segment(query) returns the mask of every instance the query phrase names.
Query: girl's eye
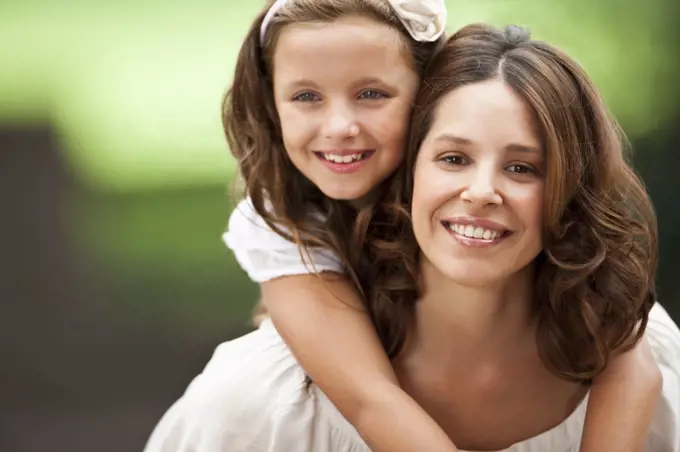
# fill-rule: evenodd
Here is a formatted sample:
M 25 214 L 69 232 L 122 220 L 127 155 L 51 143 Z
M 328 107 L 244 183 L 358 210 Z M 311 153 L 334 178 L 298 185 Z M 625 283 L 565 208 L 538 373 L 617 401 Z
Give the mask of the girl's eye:
M 310 102 L 320 100 L 319 96 L 311 92 L 304 92 L 294 96 L 293 100 L 295 101 L 304 102 Z
M 388 97 L 386 94 L 380 91 L 374 90 L 366 90 L 362 92 L 361 92 L 359 96 L 360 99 L 380 99 Z

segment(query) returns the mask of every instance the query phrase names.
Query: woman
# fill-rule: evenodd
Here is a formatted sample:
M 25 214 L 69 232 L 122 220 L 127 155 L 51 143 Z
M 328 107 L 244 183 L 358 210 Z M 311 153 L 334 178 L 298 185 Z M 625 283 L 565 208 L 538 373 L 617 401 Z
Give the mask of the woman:
M 412 126 L 411 150 L 402 177 L 396 177 L 385 202 L 362 213 L 357 224 L 357 247 L 350 251 L 364 287 L 372 317 L 402 386 L 463 450 L 577 451 L 582 437 L 589 381 L 600 372 L 613 354 L 628 349 L 645 333 L 664 378 L 664 387 L 643 449 L 649 451 L 680 451 L 679 421 L 680 405 L 680 332 L 660 306 L 654 306 L 653 278 L 656 264 L 656 223 L 647 195 L 624 160 L 617 129 L 588 78 L 568 57 L 513 28 L 502 31 L 475 25 L 459 31 L 435 59 L 426 74 Z M 220 346 L 209 364 L 162 420 L 149 442 L 148 450 L 188 450 L 273 451 L 367 451 L 365 443 L 322 393 L 311 384 L 270 322 L 265 321 L 258 331 Z

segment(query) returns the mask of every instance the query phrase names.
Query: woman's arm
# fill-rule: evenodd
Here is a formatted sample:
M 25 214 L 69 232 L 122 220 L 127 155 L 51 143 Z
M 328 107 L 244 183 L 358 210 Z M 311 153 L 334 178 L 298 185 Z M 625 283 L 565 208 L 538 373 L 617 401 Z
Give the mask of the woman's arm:
M 634 348 L 613 358 L 602 373 L 594 379 L 590 394 L 580 452 L 641 452 L 662 390 L 662 376 L 647 339 L 643 338 Z
M 262 283 L 262 299 L 276 328 L 304 370 L 356 429 L 370 448 L 375 452 L 458 451 L 453 443 L 433 419 L 427 415 L 417 403 L 401 389 L 389 360 L 382 347 L 370 318 L 357 292 L 345 278 L 335 273 L 326 272 L 319 274 L 287 276 Z

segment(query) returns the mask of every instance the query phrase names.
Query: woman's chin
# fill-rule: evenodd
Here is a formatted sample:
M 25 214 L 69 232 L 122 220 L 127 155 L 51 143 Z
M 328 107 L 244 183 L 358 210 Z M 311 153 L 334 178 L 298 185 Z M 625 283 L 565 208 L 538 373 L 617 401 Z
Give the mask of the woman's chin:
M 491 265 L 465 265 L 465 262 L 458 262 L 458 263 L 445 267 L 445 271 L 442 272 L 445 277 L 455 284 L 466 287 L 475 288 L 488 288 L 503 284 L 509 277 L 501 273 Z

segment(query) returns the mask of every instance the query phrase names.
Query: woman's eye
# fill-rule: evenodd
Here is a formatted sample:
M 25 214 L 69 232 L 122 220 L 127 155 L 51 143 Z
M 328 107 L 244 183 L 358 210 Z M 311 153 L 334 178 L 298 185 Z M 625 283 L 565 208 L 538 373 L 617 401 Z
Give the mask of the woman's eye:
M 293 99 L 294 101 L 307 102 L 315 101 L 319 100 L 319 96 L 311 92 L 302 92 L 304 93 L 297 94 Z
M 388 97 L 386 94 L 380 91 L 376 90 L 366 90 L 362 92 L 361 92 L 359 96 L 360 99 L 380 99 Z
M 527 165 L 521 164 L 513 164 L 507 167 L 508 171 L 520 174 L 527 174 L 535 172 L 533 168 Z
M 467 163 L 467 159 L 464 156 L 460 155 L 448 155 L 441 157 L 441 159 L 440 160 L 446 163 L 454 165 L 461 165 Z

